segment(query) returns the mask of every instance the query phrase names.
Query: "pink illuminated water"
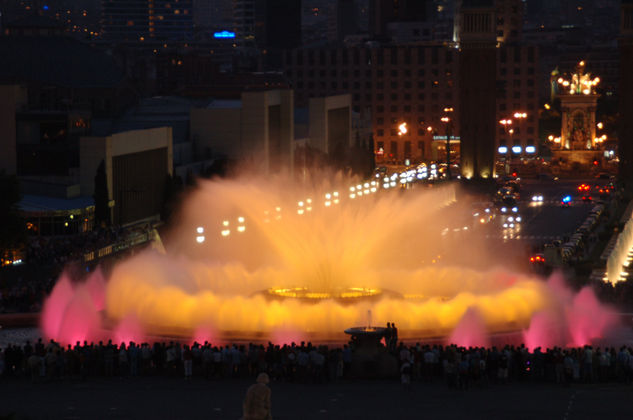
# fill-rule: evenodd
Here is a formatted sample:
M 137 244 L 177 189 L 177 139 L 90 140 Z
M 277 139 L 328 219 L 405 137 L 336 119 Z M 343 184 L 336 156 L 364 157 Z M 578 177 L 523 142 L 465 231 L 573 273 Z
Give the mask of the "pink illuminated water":
M 477 308 L 473 307 L 469 307 L 466 311 L 457 325 L 451 334 L 449 340 L 449 344 L 455 344 L 462 347 L 488 347 L 490 343 L 489 340 L 489 334 L 487 330 L 485 321 Z

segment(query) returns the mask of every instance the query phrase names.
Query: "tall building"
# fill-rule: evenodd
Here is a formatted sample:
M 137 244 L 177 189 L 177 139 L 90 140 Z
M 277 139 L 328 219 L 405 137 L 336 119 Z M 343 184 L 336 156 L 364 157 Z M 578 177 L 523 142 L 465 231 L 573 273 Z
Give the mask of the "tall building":
M 620 54 L 620 86 L 619 90 L 620 106 L 620 124 L 618 136 L 618 151 L 620 163 L 619 172 L 619 177 L 629 191 L 633 188 L 633 78 L 630 76 L 633 75 L 633 0 L 622 0 L 621 7 L 621 20 L 619 44 Z
M 433 2 L 430 0 L 371 0 L 369 11 L 369 19 L 370 33 L 374 36 L 381 38 L 387 36 L 387 25 L 393 22 L 424 21 L 428 19 L 433 9 Z
M 469 178 L 489 178 L 494 176 L 496 120 L 496 98 L 492 92 L 496 92 L 496 28 L 494 4 L 492 0 L 464 0 L 459 13 L 459 19 L 461 24 L 459 68 L 460 78 L 459 103 L 460 101 L 461 168 L 462 176 Z
M 505 43 L 515 43 L 520 42 L 522 35 L 524 7 L 524 1 L 520 0 L 495 0 L 496 24 L 497 33 L 496 34 L 498 46 Z
M 101 33 L 103 37 L 111 40 L 124 41 L 138 41 L 141 37 L 145 38 L 150 36 L 150 17 L 148 0 L 103 0 L 102 7 L 102 12 Z
M 148 41 L 152 39 L 159 41 L 166 41 L 170 40 L 181 41 L 191 39 L 193 32 L 193 5 L 192 0 L 180 0 L 176 2 L 171 0 L 102 0 L 102 34 L 105 39 L 116 41 Z
M 232 0 L 193 0 L 193 10 L 194 26 L 199 29 L 208 29 L 212 31 L 233 30 L 233 15 Z

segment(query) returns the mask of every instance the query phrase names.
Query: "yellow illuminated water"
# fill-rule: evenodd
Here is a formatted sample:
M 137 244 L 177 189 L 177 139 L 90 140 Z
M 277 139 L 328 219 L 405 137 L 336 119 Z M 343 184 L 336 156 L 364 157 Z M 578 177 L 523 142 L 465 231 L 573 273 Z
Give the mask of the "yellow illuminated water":
M 206 181 L 187 199 L 178 220 L 165 239 L 167 255 L 147 251 L 118 264 L 111 273 L 106 292 L 106 313 L 114 322 L 134 315 L 145 329 L 153 333 L 190 333 L 200 328 L 207 328 L 224 337 L 273 337 L 280 332 L 297 337 L 341 338 L 345 328 L 367 324 L 366 315 L 371 309 L 374 326 L 395 322 L 402 337 L 446 335 L 457 325 L 468 308 L 477 308 L 490 332 L 526 328 L 534 312 L 556 305 L 542 280 L 495 267 L 504 255 L 488 255 L 483 242 L 476 239 L 476 235 L 448 236 L 441 233 L 455 216 L 455 186 L 420 188 L 405 192 L 383 192 L 351 200 L 348 196 L 350 181 L 339 180 L 332 185 L 315 188 L 288 188 L 283 180 L 240 180 L 231 181 Z M 450 265 L 444 257 L 453 253 L 474 254 L 489 261 L 489 270 L 482 271 Z M 340 191 L 341 201 L 335 205 L 327 198 Z M 204 241 L 197 240 L 198 227 L 203 227 Z

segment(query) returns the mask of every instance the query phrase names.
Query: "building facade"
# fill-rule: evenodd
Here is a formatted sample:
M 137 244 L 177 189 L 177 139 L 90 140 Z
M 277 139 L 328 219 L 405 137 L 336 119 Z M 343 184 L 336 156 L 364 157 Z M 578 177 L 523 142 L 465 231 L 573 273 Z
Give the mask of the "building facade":
M 631 76 L 633 73 L 633 0 L 623 0 L 621 6 L 621 20 L 619 45 L 620 53 L 620 80 L 619 84 L 620 112 L 620 120 L 618 148 L 618 153 L 620 161 L 619 170 L 620 179 L 624 181 L 624 185 L 630 190 L 632 188 L 633 170 L 633 79 Z
M 295 91 L 296 106 L 307 106 L 310 98 L 351 93 L 353 111 L 371 116 L 375 152 L 383 151 L 377 156 L 378 161 L 430 160 L 439 158 L 433 151 L 444 147 L 447 126 L 441 120 L 445 115 L 444 108 L 453 108 L 451 133 L 457 139 L 461 133 L 459 116 L 462 111 L 459 95 L 459 50 L 441 45 L 406 45 L 400 46 L 371 48 L 363 46 L 344 48 L 296 49 L 285 53 L 283 63 L 284 69 Z M 525 146 L 532 145 L 538 148 L 538 96 L 537 92 L 538 48 L 529 46 L 506 46 L 492 50 L 492 63 L 497 62 L 493 74 L 497 74 L 498 82 L 486 95 L 494 100 L 496 107 L 491 110 L 496 122 L 520 111 L 527 114 L 512 137 L 512 144 L 522 145 L 522 151 L 517 157 L 523 155 Z M 495 145 L 510 144 L 510 138 L 500 125 L 501 130 L 492 129 Z M 407 133 L 399 134 L 399 124 L 407 123 Z

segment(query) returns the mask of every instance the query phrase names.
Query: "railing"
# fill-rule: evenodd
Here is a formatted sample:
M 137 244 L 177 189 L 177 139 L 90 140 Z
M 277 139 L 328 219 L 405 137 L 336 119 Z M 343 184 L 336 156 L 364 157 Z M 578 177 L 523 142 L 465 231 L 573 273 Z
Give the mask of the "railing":
M 121 252 L 136 246 L 150 242 L 153 238 L 153 232 L 146 232 L 144 233 L 136 234 L 130 238 L 84 254 L 83 258 L 84 262 L 90 262 L 116 253 Z

